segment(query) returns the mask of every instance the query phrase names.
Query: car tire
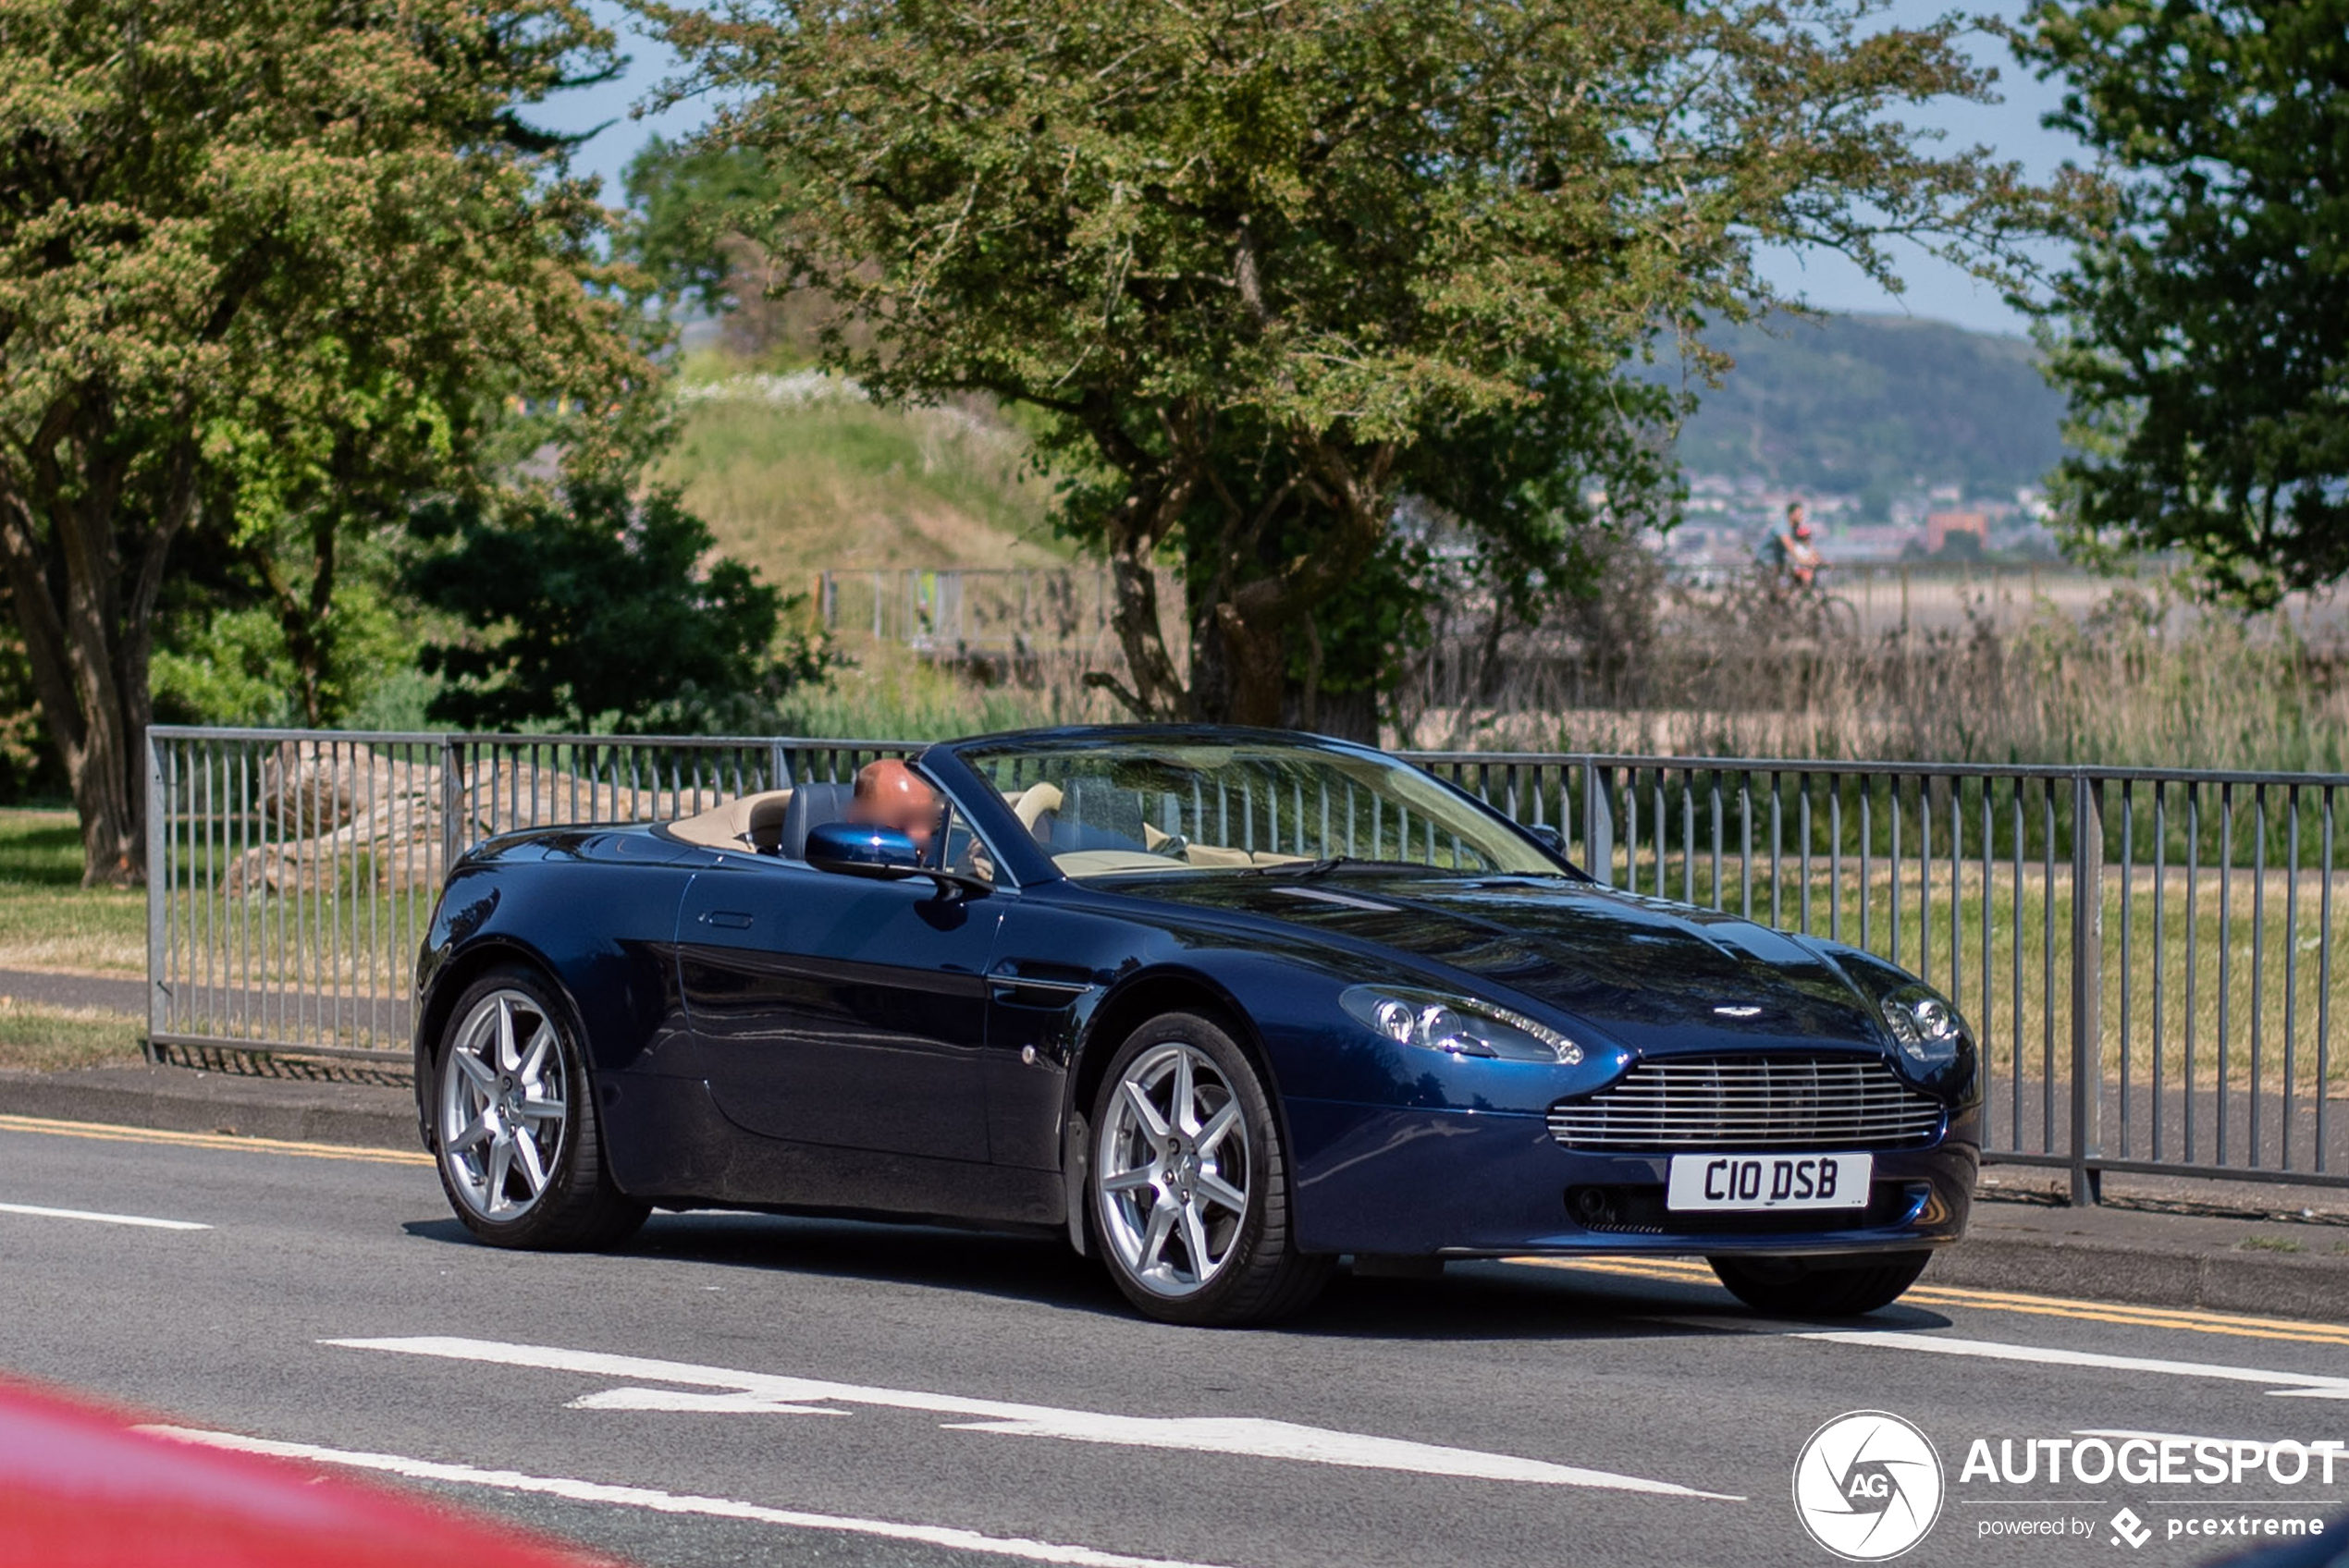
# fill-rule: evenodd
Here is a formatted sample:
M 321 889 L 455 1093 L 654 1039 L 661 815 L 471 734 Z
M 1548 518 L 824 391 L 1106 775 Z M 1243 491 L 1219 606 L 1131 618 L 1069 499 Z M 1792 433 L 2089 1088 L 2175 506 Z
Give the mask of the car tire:
M 1851 1317 L 1873 1312 L 1892 1304 L 1915 1282 L 1931 1258 L 1928 1252 L 1911 1252 L 1878 1256 L 1857 1260 L 1846 1258 L 1715 1256 L 1707 1259 L 1721 1282 L 1745 1305 L 1765 1315 L 1796 1318 Z
M 1095 1098 L 1085 1192 L 1089 1233 L 1119 1290 L 1145 1315 L 1173 1324 L 1222 1327 L 1270 1321 L 1302 1310 L 1325 1285 L 1336 1259 L 1297 1251 L 1281 1129 L 1260 1072 L 1224 1024 L 1194 1012 L 1171 1012 L 1152 1019 L 1132 1033 L 1113 1055 Z
M 502 965 L 478 977 L 457 998 L 436 1051 L 433 1096 L 436 1162 L 451 1209 L 473 1235 L 490 1245 L 528 1250 L 590 1250 L 616 1245 L 638 1231 L 650 1207 L 621 1193 L 610 1179 L 575 1016 L 559 990 L 535 971 Z

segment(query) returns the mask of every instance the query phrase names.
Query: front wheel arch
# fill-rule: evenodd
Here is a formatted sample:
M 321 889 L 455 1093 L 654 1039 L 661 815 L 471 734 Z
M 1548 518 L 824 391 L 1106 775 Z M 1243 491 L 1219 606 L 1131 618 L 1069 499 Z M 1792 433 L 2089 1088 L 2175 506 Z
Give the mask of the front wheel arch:
M 457 988 L 432 1047 L 429 1079 L 419 1081 L 432 1129 L 436 1169 L 455 1216 L 477 1239 L 495 1246 L 536 1250 L 601 1249 L 622 1242 L 644 1223 L 651 1205 L 622 1191 L 611 1178 L 606 1136 L 584 1021 L 574 998 L 544 965 L 526 962 L 481 962 Z M 554 1057 L 569 1082 L 560 1098 L 564 1127 L 554 1155 L 540 1154 L 547 1170 L 519 1212 L 500 1217 L 494 1197 L 486 1209 L 470 1188 L 479 1175 L 461 1169 L 470 1157 L 444 1146 L 446 1129 L 437 1124 L 452 1094 L 503 1100 L 497 1112 L 482 1108 L 476 1127 L 514 1129 L 517 1108 L 527 1108 L 532 1071 L 509 1060 L 502 1092 L 482 1073 L 500 1070 L 493 1061 L 472 1073 L 475 1086 L 454 1087 L 460 1028 L 473 1038 L 472 1021 L 492 1000 L 510 993 L 541 1015 L 543 1027 L 552 1030 Z M 504 1187 L 502 1167 L 492 1167 L 491 1191 Z
M 1253 1021 L 1225 988 L 1194 970 L 1157 970 L 1132 975 L 1119 982 L 1086 1019 L 1068 1076 L 1062 1110 L 1061 1137 L 1067 1227 L 1071 1246 L 1082 1256 L 1097 1256 L 1088 1207 L 1081 1194 L 1089 1162 L 1090 1112 L 1107 1067 L 1132 1033 L 1151 1019 L 1171 1012 L 1194 1012 L 1221 1026 L 1255 1068 L 1267 1092 L 1285 1147 L 1295 1148 L 1284 1097 L 1265 1044 Z M 1294 1158 L 1285 1170 L 1292 1213 L 1296 1203 Z
M 1095 1087 L 1087 1138 L 1095 1165 L 1070 1187 L 1082 1203 L 1096 1254 L 1127 1300 L 1148 1316 L 1169 1323 L 1221 1327 L 1273 1320 L 1302 1309 L 1320 1291 L 1336 1258 L 1302 1253 L 1294 1245 L 1295 1185 L 1278 1100 L 1256 1057 L 1216 1013 L 1177 1009 L 1143 1018 L 1119 1041 Z
M 588 1038 L 577 1002 L 547 960 L 530 948 L 498 937 L 486 937 L 446 960 L 436 973 L 413 1030 L 412 1047 L 419 1098 L 420 1120 L 427 1151 L 437 1153 L 438 1132 L 424 1086 L 437 1071 L 439 1050 L 457 1002 L 484 974 L 503 967 L 521 968 L 547 987 L 567 1014 L 565 1021 L 582 1040 L 582 1056 L 591 1059 L 588 1069 L 592 1075 L 592 1051 L 585 1048 Z
M 1072 1067 L 1064 1106 L 1064 1128 L 1071 1120 L 1087 1118 L 1111 1060 L 1135 1030 L 1152 1018 L 1170 1012 L 1192 1012 L 1211 1018 L 1225 1030 L 1261 1074 L 1287 1134 L 1276 1074 L 1254 1022 L 1225 988 L 1195 971 L 1163 970 L 1136 974 L 1119 982 L 1099 1003 L 1084 1025 Z

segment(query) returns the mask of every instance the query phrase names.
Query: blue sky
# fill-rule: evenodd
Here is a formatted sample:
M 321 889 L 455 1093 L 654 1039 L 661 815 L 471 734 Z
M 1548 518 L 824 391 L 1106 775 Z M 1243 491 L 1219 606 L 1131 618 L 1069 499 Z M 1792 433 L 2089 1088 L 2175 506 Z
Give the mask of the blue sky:
M 1977 330 L 2020 334 L 2023 319 L 1992 291 L 1962 272 L 1910 249 L 1895 254 L 1908 290 L 1897 299 L 1876 286 L 1847 263 L 1831 255 L 1778 254 L 1765 259 L 1771 281 L 1826 310 L 1905 313 L 1947 321 Z M 621 33 L 632 62 L 623 80 L 600 88 L 577 92 L 542 107 L 534 118 L 553 128 L 574 131 L 603 126 L 580 150 L 578 169 L 603 178 L 607 200 L 619 201 L 619 175 L 628 161 L 653 133 L 677 137 L 694 130 L 706 116 L 692 104 L 654 117 L 631 118 L 631 112 L 674 67 L 673 58 L 615 6 L 596 8 Z M 2003 104 L 1987 107 L 1958 103 L 1934 104 L 1912 118 L 1946 133 L 1952 147 L 1980 142 L 2023 163 L 2028 175 L 2043 178 L 2068 156 L 2081 156 L 2076 141 L 2038 123 L 2059 94 L 2018 66 L 1996 39 L 1976 38 L 1976 57 L 1999 68 Z M 1945 7 L 1932 0 L 1894 0 L 1886 15 L 1895 23 L 1925 22 Z M 2023 9 L 2017 0 L 2003 0 L 1979 8 L 2012 18 Z

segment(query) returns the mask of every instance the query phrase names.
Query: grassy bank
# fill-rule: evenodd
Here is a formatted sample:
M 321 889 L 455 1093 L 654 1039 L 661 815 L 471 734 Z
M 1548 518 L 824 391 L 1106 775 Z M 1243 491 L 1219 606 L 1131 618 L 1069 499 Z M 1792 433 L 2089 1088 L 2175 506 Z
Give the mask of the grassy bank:
M 681 439 L 654 472 L 656 479 L 683 487 L 687 504 L 708 522 L 721 548 L 795 593 L 820 569 L 1051 567 L 1069 555 L 1047 521 L 1050 484 L 1033 470 L 1027 438 L 1008 421 L 982 406 L 879 409 L 836 382 L 812 372 L 764 376 L 712 358 L 690 367 L 680 398 Z

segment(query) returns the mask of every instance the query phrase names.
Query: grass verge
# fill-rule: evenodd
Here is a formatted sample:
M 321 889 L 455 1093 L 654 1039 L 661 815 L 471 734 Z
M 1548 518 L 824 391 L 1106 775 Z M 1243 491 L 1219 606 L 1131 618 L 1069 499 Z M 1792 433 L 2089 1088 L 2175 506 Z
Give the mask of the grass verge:
M 84 889 L 80 885 L 83 857 L 76 819 L 71 812 L 0 809 L 0 967 L 77 971 L 137 976 L 144 974 L 146 903 L 143 890 Z
M 34 1008 L 0 997 L 0 1069 L 45 1072 L 105 1066 L 134 1065 L 142 1060 L 138 1019 L 95 1011 Z

